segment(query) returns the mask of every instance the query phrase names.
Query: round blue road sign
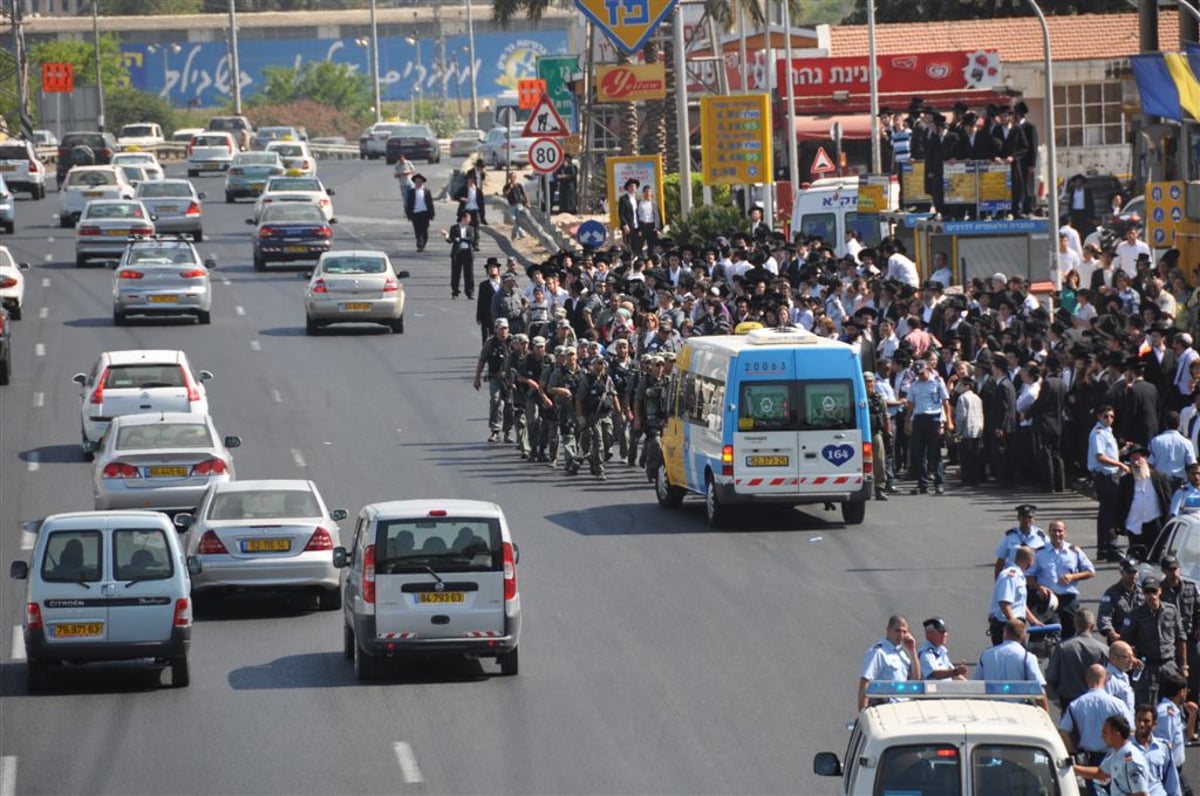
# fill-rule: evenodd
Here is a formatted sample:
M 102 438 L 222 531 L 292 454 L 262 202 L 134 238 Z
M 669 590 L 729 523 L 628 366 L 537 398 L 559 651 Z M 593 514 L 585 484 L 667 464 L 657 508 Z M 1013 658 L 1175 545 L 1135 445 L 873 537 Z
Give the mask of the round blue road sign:
M 582 223 L 578 228 L 576 234 L 576 239 L 582 246 L 593 249 L 598 248 L 604 244 L 607 238 L 607 230 L 604 224 L 595 220 L 589 220 Z

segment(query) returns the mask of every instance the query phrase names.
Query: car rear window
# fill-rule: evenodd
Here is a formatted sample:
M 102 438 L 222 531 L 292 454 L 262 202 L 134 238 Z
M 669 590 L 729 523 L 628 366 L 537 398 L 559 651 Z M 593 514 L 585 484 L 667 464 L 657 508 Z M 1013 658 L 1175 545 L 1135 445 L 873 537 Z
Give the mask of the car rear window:
M 878 772 L 874 792 L 877 796 L 887 794 L 937 794 L 941 796 L 960 796 L 962 792 L 961 782 L 962 778 L 960 756 L 957 747 L 941 744 L 894 746 L 886 749 L 881 756 L 877 768 Z
M 270 181 L 268 188 L 269 191 L 321 191 L 321 183 L 315 179 L 309 178 L 278 178 Z
M 95 148 L 104 148 L 107 142 L 105 138 L 102 134 L 96 133 L 90 134 L 86 133 L 66 134 L 60 142 L 60 146 L 67 148 L 83 145 Z
M 288 157 L 298 157 L 304 154 L 303 149 L 300 145 L 288 144 L 271 145 L 271 151 L 276 152 L 281 156 Z
M 186 383 L 180 364 L 158 364 L 116 365 L 108 367 L 103 386 L 107 389 L 130 389 L 173 388 L 184 387 Z
M 144 218 L 145 214 L 140 204 L 105 204 L 89 203 L 86 209 L 86 217 L 90 219 L 112 219 L 135 218 Z
M 208 520 L 272 519 L 315 517 L 323 514 L 316 499 L 310 491 L 291 489 L 263 489 L 259 490 L 242 490 L 222 492 L 215 495 L 209 508 Z
M 163 423 L 152 425 L 138 425 L 120 428 L 115 448 L 123 450 L 190 448 L 212 448 L 212 438 L 206 425 L 198 423 Z
M 195 139 L 195 146 L 200 147 L 223 147 L 229 145 L 229 139 L 223 135 L 198 135 Z
M 385 520 L 378 522 L 376 549 L 376 568 L 379 573 L 425 572 L 427 565 L 439 572 L 470 571 L 498 571 L 502 569 L 502 541 L 499 520 L 495 518 L 443 517 Z
M 738 407 L 738 430 L 743 431 L 778 431 L 846 430 L 855 428 L 856 420 L 853 386 L 849 380 L 810 381 L 766 380 L 762 381 L 743 381 L 740 387 Z
M 102 568 L 102 533 L 98 530 L 53 531 L 47 540 L 41 568 L 41 576 L 44 581 L 55 582 L 93 582 L 101 580 Z
M 29 156 L 27 148 L 22 145 L 13 145 L 0 145 L 0 160 L 28 160 Z
M 87 186 L 92 187 L 106 185 L 115 185 L 117 181 L 116 174 L 107 170 L 93 171 L 83 171 L 83 172 L 72 170 L 67 177 L 66 183 L 67 187 Z
M 273 151 L 268 153 L 242 153 L 235 157 L 235 165 L 244 166 L 270 166 L 278 164 L 278 158 Z
M 337 257 L 325 259 L 322 268 L 323 273 L 333 275 L 356 274 L 383 274 L 386 270 L 386 264 L 382 258 L 374 257 Z
M 139 187 L 137 195 L 142 198 L 177 197 L 189 197 L 193 194 L 191 186 L 183 183 L 168 183 L 160 181 L 142 183 Z
M 142 247 L 135 248 L 129 253 L 128 262 L 143 265 L 165 265 L 172 264 L 176 265 L 193 264 L 197 262 L 197 258 L 187 245 L 181 246 L 164 246 Z
M 221 118 L 217 117 L 210 120 L 209 129 L 214 130 L 240 130 L 245 129 L 246 125 L 242 119 L 237 117 Z
M 154 135 L 154 131 L 152 127 L 147 125 L 128 125 L 121 129 L 121 136 L 136 137 L 146 137 Z
M 113 533 L 114 578 L 120 581 L 159 580 L 171 578 L 175 572 L 169 545 L 162 530 L 155 528 L 139 528 L 135 529 L 117 529 Z

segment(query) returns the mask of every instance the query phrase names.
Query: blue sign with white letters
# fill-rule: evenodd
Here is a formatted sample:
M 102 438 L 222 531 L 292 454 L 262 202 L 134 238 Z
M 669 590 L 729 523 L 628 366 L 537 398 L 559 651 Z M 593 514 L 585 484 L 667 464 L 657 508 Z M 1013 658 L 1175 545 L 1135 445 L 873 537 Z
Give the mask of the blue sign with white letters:
M 839 467 L 850 461 L 854 456 L 854 450 L 853 446 L 847 444 L 835 445 L 830 444 L 824 447 L 821 452 L 822 456 L 832 464 Z
M 598 248 L 603 245 L 607 238 L 607 229 L 603 223 L 595 220 L 589 220 L 580 224 L 576 232 L 576 239 L 583 246 L 589 248 Z

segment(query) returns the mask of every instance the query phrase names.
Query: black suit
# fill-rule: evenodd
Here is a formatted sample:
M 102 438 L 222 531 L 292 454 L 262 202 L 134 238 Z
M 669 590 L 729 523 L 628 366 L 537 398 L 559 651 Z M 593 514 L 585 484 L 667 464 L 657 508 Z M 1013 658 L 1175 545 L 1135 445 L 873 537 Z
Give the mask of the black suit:
M 1169 347 L 1165 349 L 1161 364 L 1152 350 L 1139 358 L 1144 364 L 1144 377 L 1146 381 L 1154 385 L 1158 392 L 1160 397 L 1168 395 L 1168 390 L 1172 389 L 1175 372 L 1176 357 L 1174 351 Z
M 987 391 L 988 400 L 984 402 L 984 428 L 986 453 L 991 463 L 993 478 L 1005 484 L 1011 484 L 1014 477 L 1007 453 L 1015 450 L 1017 425 L 1016 414 L 1016 391 L 1011 379 L 1006 375 L 998 378 L 993 374 L 990 383 L 991 389 Z
M 1095 228 L 1097 215 L 1093 198 L 1090 191 L 1085 187 L 1079 191 L 1082 207 L 1075 208 L 1075 188 L 1068 188 L 1063 200 L 1063 205 L 1069 216 L 1072 226 L 1082 235 L 1087 235 Z
M 1029 414 L 1032 419 L 1034 454 L 1037 462 L 1040 486 L 1047 491 L 1062 492 L 1066 487 L 1062 450 L 1063 432 L 1063 415 L 1066 404 L 1066 385 L 1059 376 L 1046 376 L 1042 381 L 1038 397 L 1030 408 Z
M 941 133 L 935 127 L 925 142 L 925 162 L 924 185 L 925 191 L 931 198 L 932 209 L 936 212 L 944 211 L 944 162 L 954 156 L 957 146 L 955 137 L 949 132 Z
M 1028 143 L 1020 126 L 1014 124 L 1010 127 L 999 126 L 999 141 L 1000 145 L 999 156 L 1003 158 L 1012 158 L 1010 173 L 1012 186 L 1012 212 L 1015 217 L 1023 214 L 1025 191 L 1025 169 L 1023 162 L 1027 153 Z
M 958 141 L 958 150 L 955 158 L 961 160 L 991 160 L 996 157 L 999 150 L 999 144 L 988 130 L 976 130 L 973 137 L 968 135 L 960 135 Z
M 473 298 L 474 285 L 473 272 L 473 254 L 478 238 L 474 226 L 457 224 L 447 232 L 447 239 L 451 247 L 451 280 L 452 298 L 457 298 L 460 291 L 460 281 L 465 280 L 464 285 L 468 299 Z
M 477 182 L 475 201 L 478 207 L 478 213 L 467 209 L 469 185 L 465 185 L 452 197 L 459 203 L 457 212 L 459 216 L 464 211 L 471 213 L 471 225 L 474 230 L 474 249 L 478 251 L 481 224 L 486 225 L 486 201 L 481 182 Z
M 498 284 L 494 285 L 490 279 L 486 279 L 478 284 L 476 319 L 481 328 L 482 340 L 485 344 L 487 339 L 492 334 L 494 321 L 492 314 L 492 304 L 493 296 L 500 291 Z
M 1037 199 L 1037 178 L 1036 169 L 1037 165 L 1039 137 L 1037 127 L 1027 119 L 1021 118 L 1016 124 L 1022 132 L 1025 145 L 1025 149 L 1021 158 L 1023 189 L 1024 193 L 1022 209 L 1025 215 L 1032 213 Z
M 412 222 L 418 251 L 423 251 L 428 241 L 428 231 L 430 223 L 435 215 L 433 194 L 423 185 L 419 188 L 415 187 L 409 191 L 405 199 L 405 216 Z M 422 196 L 426 210 L 420 212 L 414 211 L 417 194 Z
M 628 247 L 635 255 L 641 251 L 641 243 L 638 232 L 636 213 L 637 197 L 625 191 L 618 199 L 618 221 Z
M 1151 439 L 1159 433 L 1159 394 L 1157 389 L 1144 379 L 1138 379 L 1127 387 L 1117 411 L 1117 419 L 1116 434 L 1119 441 L 1132 443 L 1142 446 L 1148 445 Z
M 1140 537 L 1130 536 L 1131 543 L 1143 544 L 1147 553 L 1152 549 L 1165 521 L 1172 497 L 1172 490 L 1169 477 L 1152 468 L 1150 472 L 1151 487 L 1157 499 L 1159 511 L 1159 518 L 1142 524 Z M 1127 532 L 1126 523 L 1133 498 L 1134 478 L 1131 472 L 1122 476 L 1117 487 L 1116 523 L 1123 532 Z

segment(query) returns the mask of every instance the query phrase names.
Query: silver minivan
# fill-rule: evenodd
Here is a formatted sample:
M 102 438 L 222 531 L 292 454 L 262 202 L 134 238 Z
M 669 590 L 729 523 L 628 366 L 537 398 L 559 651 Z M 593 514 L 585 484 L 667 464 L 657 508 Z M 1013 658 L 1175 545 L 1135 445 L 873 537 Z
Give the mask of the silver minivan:
M 43 690 L 51 667 L 63 663 L 147 659 L 170 665 L 172 686 L 183 687 L 189 685 L 189 652 L 193 619 L 190 597 L 190 575 L 199 572 L 199 563 L 186 561 L 176 532 L 167 516 L 156 511 L 98 511 L 50 515 L 42 522 L 30 561 L 18 560 L 11 564 L 10 575 L 27 583 L 23 628 L 29 690 Z
M 503 675 L 517 675 L 521 611 L 516 572 L 520 549 L 514 544 L 503 512 L 498 505 L 485 501 L 424 499 L 367 504 L 358 515 L 350 548 L 334 548 L 334 565 L 343 570 L 344 655 L 353 660 L 358 680 L 370 680 L 379 672 L 384 660 L 418 655 L 461 654 L 474 658 L 495 657 Z

